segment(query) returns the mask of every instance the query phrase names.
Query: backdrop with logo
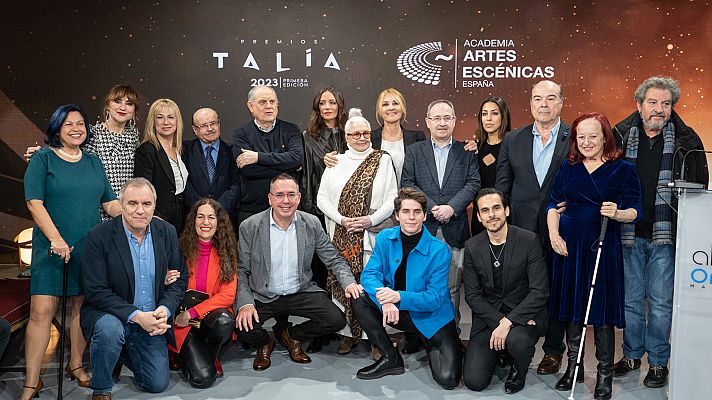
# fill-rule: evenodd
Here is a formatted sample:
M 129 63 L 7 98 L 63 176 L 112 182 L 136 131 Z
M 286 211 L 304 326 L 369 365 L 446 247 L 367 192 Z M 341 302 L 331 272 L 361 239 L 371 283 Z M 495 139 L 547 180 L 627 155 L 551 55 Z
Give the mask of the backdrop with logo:
M 562 83 L 565 102 L 562 117 L 569 122 L 582 111 L 603 111 L 614 124 L 635 110 L 633 91 L 640 82 L 651 75 L 670 75 L 680 81 L 683 95 L 676 108 L 686 122 L 699 132 L 709 147 L 712 143 L 712 97 L 707 93 L 712 87 L 708 69 L 712 64 L 712 8 L 702 2 L 648 2 L 605 0 L 593 3 L 499 1 L 487 3 L 455 0 L 450 2 L 409 0 L 405 1 L 343 1 L 261 2 L 239 1 L 186 2 L 52 2 L 30 6 L 16 1 L 4 6 L 2 62 L 0 72 L 0 179 L 11 195 L 1 197 L 0 238 L 12 238 L 21 226 L 29 225 L 22 198 L 23 151 L 26 146 L 41 142 L 49 115 L 58 106 L 72 101 L 84 106 L 93 120 L 100 118 L 104 93 L 115 83 L 130 83 L 141 93 L 140 115 L 145 117 L 149 104 L 157 98 L 173 98 L 181 107 L 188 137 L 192 137 L 189 118 L 197 107 L 211 106 L 221 115 L 223 137 L 230 142 L 233 130 L 249 120 L 245 97 L 252 84 L 274 85 L 280 100 L 279 117 L 305 127 L 314 94 L 327 84 L 343 91 L 348 107 L 360 107 L 375 125 L 375 99 L 382 89 L 395 86 L 407 96 L 408 128 L 424 129 L 425 106 L 432 100 L 443 97 L 454 101 L 458 118 L 455 135 L 458 140 L 472 136 L 481 99 L 496 94 L 509 102 L 513 128 L 530 123 L 529 88 L 541 78 Z

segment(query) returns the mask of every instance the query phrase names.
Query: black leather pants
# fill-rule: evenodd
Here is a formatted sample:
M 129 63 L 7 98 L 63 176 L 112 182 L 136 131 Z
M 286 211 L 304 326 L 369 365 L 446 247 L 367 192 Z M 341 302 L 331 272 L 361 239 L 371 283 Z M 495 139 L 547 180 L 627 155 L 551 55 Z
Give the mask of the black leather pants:
M 458 385 L 462 376 L 462 345 L 457 333 L 454 320 L 442 327 L 429 339 L 424 337 L 413 323 L 408 311 L 400 310 L 399 315 L 399 323 L 392 326 L 402 331 L 416 333 L 425 343 L 433 378 L 439 385 L 446 389 L 452 389 Z M 382 313 L 368 295 L 364 294 L 357 299 L 351 299 L 354 314 L 367 334 L 371 344 L 377 347 L 382 354 L 389 356 L 398 351 L 392 344 L 388 335 L 382 324 Z
M 224 347 L 229 341 L 235 326 L 235 318 L 227 308 L 219 308 L 211 312 L 201 320 L 200 328 L 191 328 L 181 348 L 179 356 L 183 373 L 190 384 L 197 388 L 208 388 L 216 381 L 216 371 L 215 362 L 220 356 Z

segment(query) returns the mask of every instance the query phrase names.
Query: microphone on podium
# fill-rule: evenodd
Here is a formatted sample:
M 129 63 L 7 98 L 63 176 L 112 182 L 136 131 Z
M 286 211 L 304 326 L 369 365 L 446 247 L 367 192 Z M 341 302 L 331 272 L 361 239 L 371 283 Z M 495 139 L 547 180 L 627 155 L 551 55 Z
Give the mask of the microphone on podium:
M 692 153 L 707 153 L 712 154 L 712 151 L 708 151 L 703 149 L 692 149 L 687 151 L 683 157 L 680 175 L 680 179 L 669 182 L 667 185 L 669 188 L 682 189 L 704 189 L 705 184 L 696 182 L 689 182 L 685 180 L 685 166 L 687 157 Z

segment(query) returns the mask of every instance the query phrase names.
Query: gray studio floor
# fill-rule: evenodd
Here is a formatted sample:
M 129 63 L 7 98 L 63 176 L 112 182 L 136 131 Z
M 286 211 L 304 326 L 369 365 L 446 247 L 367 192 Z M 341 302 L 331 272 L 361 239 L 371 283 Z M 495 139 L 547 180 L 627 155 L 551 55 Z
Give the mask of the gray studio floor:
M 524 390 L 514 395 L 506 395 L 503 390 L 503 381 L 506 377 L 507 370 L 498 369 L 488 389 L 477 394 L 461 386 L 451 391 L 441 390 L 431 378 L 425 351 L 405 357 L 406 373 L 399 376 L 391 376 L 372 381 L 356 380 L 355 371 L 371 362 L 370 354 L 364 346 L 359 347 L 356 352 L 346 356 L 335 355 L 336 341 L 323 351 L 312 356 L 312 363 L 304 365 L 292 363 L 286 350 L 278 346 L 272 356 L 272 365 L 267 371 L 259 372 L 253 371 L 251 367 L 254 352 L 244 350 L 238 345 L 232 345 L 223 357 L 225 376 L 212 387 L 204 390 L 195 389 L 182 380 L 178 372 L 171 372 L 171 383 L 167 391 L 159 395 L 148 394 L 136 391 L 131 381 L 130 371 L 124 367 L 120 382 L 114 386 L 114 399 L 293 399 L 405 399 L 410 400 L 469 399 L 473 398 L 518 400 L 525 399 L 566 399 L 569 393 L 553 390 L 559 375 L 537 376 L 534 370 L 543 353 L 538 347 Z M 667 387 L 660 389 L 648 389 L 641 384 L 648 367 L 644 359 L 642 368 L 623 378 L 615 378 L 613 399 L 620 400 L 644 399 L 649 400 L 666 399 Z M 587 343 L 585 383 L 577 386 L 575 400 L 591 400 L 595 381 L 595 359 L 592 340 L 592 332 L 589 328 Z M 23 374 L 18 372 L 0 374 L 0 399 L 15 399 L 20 392 L 22 384 Z M 42 376 L 46 387 L 40 394 L 40 398 L 48 399 L 57 398 L 56 361 L 52 355 Z M 78 387 L 75 383 L 65 380 L 63 392 L 65 399 L 90 399 L 91 390 Z M 463 308 L 463 337 L 469 330 L 469 310 Z M 617 331 L 617 360 L 620 356 L 622 331 Z M 11 344 L 16 350 L 22 346 L 15 340 Z

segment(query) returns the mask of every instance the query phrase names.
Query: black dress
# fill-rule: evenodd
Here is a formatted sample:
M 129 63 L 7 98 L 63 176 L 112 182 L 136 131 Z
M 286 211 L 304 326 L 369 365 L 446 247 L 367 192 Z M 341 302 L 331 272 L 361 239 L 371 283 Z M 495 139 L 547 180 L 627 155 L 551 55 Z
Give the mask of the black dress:
M 494 145 L 491 145 L 485 141 L 478 151 L 479 170 L 481 181 L 481 188 L 492 188 L 495 186 L 497 165 L 501 144 L 501 142 Z M 473 211 L 471 225 L 471 231 L 473 236 L 483 231 L 484 227 L 477 218 L 476 213 L 476 204 L 473 204 Z M 489 165 L 486 161 L 490 161 Z
M 301 187 L 302 197 L 300 205 L 302 210 L 311 214 L 318 215 L 322 215 L 316 205 L 316 200 L 322 176 L 326 167 L 323 160 L 325 155 L 330 152 L 336 151 L 340 154 L 347 150 L 347 146 L 344 131 L 339 128 L 328 128 L 324 127 L 321 132 L 320 137 L 316 139 L 306 132 L 303 132 L 304 152 L 303 175 L 301 181 Z

